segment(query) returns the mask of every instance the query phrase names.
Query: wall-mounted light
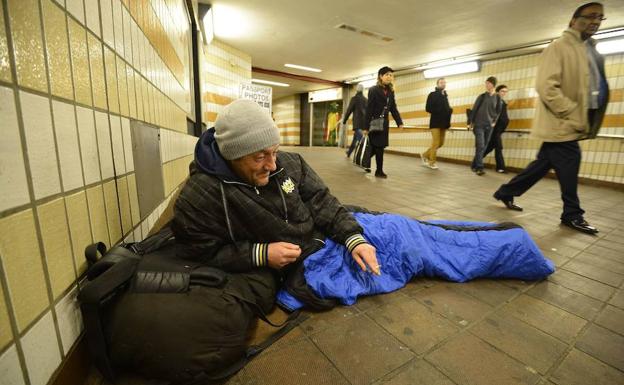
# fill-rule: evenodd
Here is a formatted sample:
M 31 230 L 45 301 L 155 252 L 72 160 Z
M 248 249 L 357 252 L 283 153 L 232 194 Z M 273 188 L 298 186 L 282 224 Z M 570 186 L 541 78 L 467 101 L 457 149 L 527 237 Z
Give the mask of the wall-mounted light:
M 208 4 L 201 4 L 200 2 L 198 10 L 198 15 L 201 22 L 200 24 L 200 28 L 203 38 L 204 44 L 210 44 L 214 37 L 214 32 L 213 13 L 212 6 Z
M 619 39 L 610 40 L 604 41 L 599 41 L 596 46 L 596 50 L 601 54 L 605 55 L 624 52 L 624 37 Z
M 293 68 L 307 71 L 314 72 L 323 72 L 321 71 L 323 70 L 315 68 L 293 64 L 286 63 L 288 64 L 284 64 L 285 67 Z
M 428 69 L 423 71 L 424 77 L 428 79 L 460 74 L 474 72 L 479 71 L 479 61 L 470 61 L 472 62 L 467 62 L 456 64 L 439 67 Z
M 283 87 L 287 87 L 291 86 L 289 84 L 271 81 L 259 79 L 252 79 L 252 83 L 263 84 L 277 86 Z

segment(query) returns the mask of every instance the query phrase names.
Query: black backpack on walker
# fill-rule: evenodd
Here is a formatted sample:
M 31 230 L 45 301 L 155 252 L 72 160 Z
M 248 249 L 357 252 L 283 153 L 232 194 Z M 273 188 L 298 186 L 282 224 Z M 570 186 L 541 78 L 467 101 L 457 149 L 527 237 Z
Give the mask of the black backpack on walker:
M 87 283 L 82 286 L 78 296 L 85 326 L 85 333 L 90 352 L 95 364 L 107 380 L 114 381 L 120 371 L 129 371 L 150 378 L 164 379 L 176 384 L 203 384 L 224 379 L 236 373 L 253 357 L 289 331 L 303 320 L 294 312 L 283 325 L 274 325 L 264 316 L 273 308 L 276 289 L 276 278 L 267 268 L 239 274 L 228 274 L 218 269 L 204 266 L 197 262 L 175 258 L 175 244 L 169 227 L 139 243 L 114 247 L 107 252 L 103 243 L 90 245 L 85 251 L 91 267 L 87 271 Z M 250 329 L 257 316 L 274 326 L 284 326 L 258 346 L 246 346 Z M 97 253 L 103 255 L 98 261 Z

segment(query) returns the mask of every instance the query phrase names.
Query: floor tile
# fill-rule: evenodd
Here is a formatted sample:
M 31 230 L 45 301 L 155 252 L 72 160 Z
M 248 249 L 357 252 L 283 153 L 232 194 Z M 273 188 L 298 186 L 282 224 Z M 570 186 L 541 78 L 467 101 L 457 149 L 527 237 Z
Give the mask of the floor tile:
M 307 338 L 288 347 L 267 355 L 263 354 L 246 366 L 238 377 L 241 384 L 248 385 L 283 384 L 317 385 L 318 384 L 337 385 L 349 383 L 332 364 Z
M 504 353 L 476 337 L 469 334 L 464 334 L 441 347 L 426 357 L 427 361 L 431 362 L 440 370 L 458 384 L 464 385 L 479 385 L 502 384 L 508 385 L 525 384 L 536 384 L 540 378 L 535 372 L 530 370 L 523 364 L 511 358 Z
M 560 269 L 550 276 L 547 280 L 567 288 L 578 292 L 601 301 L 605 301 L 610 298 L 616 289 L 611 286 L 596 281 L 571 272 L 564 269 Z
M 600 310 L 604 306 L 602 302 L 556 284 L 552 282 L 545 281 L 530 289 L 527 293 L 532 296 L 559 307 L 569 312 L 589 320 L 593 318 Z
M 613 366 L 624 372 L 624 336 L 619 335 L 597 325 L 591 325 L 585 332 L 581 338 L 576 342 L 576 348 L 604 362 Z
M 595 323 L 622 335 L 624 335 L 624 310 L 618 308 L 613 306 L 606 306 L 597 318 L 596 317 Z
M 535 298 L 526 295 L 522 295 L 500 310 L 505 314 L 509 314 L 549 334 L 566 342 L 571 342 L 588 322 L 581 318 L 552 305 L 546 303 Z
M 435 312 L 444 316 L 455 323 L 459 326 L 464 327 L 484 316 L 482 315 L 493 308 L 491 306 L 478 300 L 454 290 L 445 285 L 437 285 L 415 293 L 412 297 L 420 301 L 430 308 Z
M 617 370 L 574 348 L 551 377 L 551 381 L 558 385 L 586 385 L 590 384 L 611 385 L 621 385 L 624 381 L 624 373 Z
M 398 374 L 394 374 L 388 379 L 384 379 L 377 384 L 392 385 L 454 385 L 454 383 L 447 377 L 425 360 L 419 359 L 421 360 L 415 360 L 410 363 L 404 368 L 397 370 Z
M 401 342 L 405 344 L 418 354 L 422 354 L 443 340 L 456 333 L 460 329 L 452 323 L 452 322 L 441 316 L 433 312 L 426 306 L 414 300 L 409 299 L 405 299 L 371 310 L 368 314 L 374 321 L 380 325 Z
M 400 343 L 376 324 L 364 315 L 352 318 L 335 328 L 314 335 L 310 338 L 318 347 L 334 364 L 343 375 L 353 384 L 367 384 L 386 375 L 412 359 L 415 355 L 407 347 Z
M 566 351 L 567 345 L 551 336 L 509 315 L 501 314 L 493 314 L 470 329 L 472 333 L 518 360 L 526 364 L 540 373 L 544 375 L 562 354 Z

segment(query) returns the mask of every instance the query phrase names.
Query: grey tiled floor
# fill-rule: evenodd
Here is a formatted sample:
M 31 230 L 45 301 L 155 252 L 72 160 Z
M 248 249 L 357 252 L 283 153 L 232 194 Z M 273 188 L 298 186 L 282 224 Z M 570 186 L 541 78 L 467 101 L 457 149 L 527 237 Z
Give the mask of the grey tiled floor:
M 550 384 L 624 384 L 624 227 L 624 192 L 601 187 L 580 185 L 580 196 L 587 220 L 601 229 L 598 236 L 583 235 L 559 225 L 561 205 L 558 183 L 553 179 L 544 179 L 516 202 L 526 209 L 522 212 L 509 211 L 491 197 L 494 190 L 513 176 L 489 172 L 479 178 L 465 166 L 440 162 L 438 171 L 422 168 L 419 159 L 386 154 L 388 180 L 377 179 L 355 167 L 346 159 L 342 150 L 331 148 L 290 148 L 303 155 L 343 203 L 362 205 L 374 210 L 394 212 L 421 219 L 446 219 L 490 221 L 513 221 L 525 227 L 543 251 L 557 266 L 557 272 L 544 282 L 526 282 L 510 280 L 479 280 L 463 284 L 418 278 L 401 290 L 385 295 L 360 299 L 356 305 L 321 313 L 311 313 L 308 320 L 258 357 L 227 383 L 232 385 L 307 384 Z M 154 383 L 129 377 L 119 382 L 128 385 Z M 89 384 L 103 383 L 93 371 Z

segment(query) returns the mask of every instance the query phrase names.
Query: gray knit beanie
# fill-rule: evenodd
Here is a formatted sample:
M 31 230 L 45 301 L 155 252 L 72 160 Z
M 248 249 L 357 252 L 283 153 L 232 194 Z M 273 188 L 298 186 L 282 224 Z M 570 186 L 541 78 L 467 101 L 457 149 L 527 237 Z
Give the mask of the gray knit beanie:
M 215 125 L 215 138 L 222 156 L 227 160 L 234 160 L 275 145 L 279 144 L 280 140 L 279 132 L 274 122 L 269 115 L 268 111 L 260 107 L 255 101 L 240 99 L 234 101 L 225 107 L 218 115 Z

